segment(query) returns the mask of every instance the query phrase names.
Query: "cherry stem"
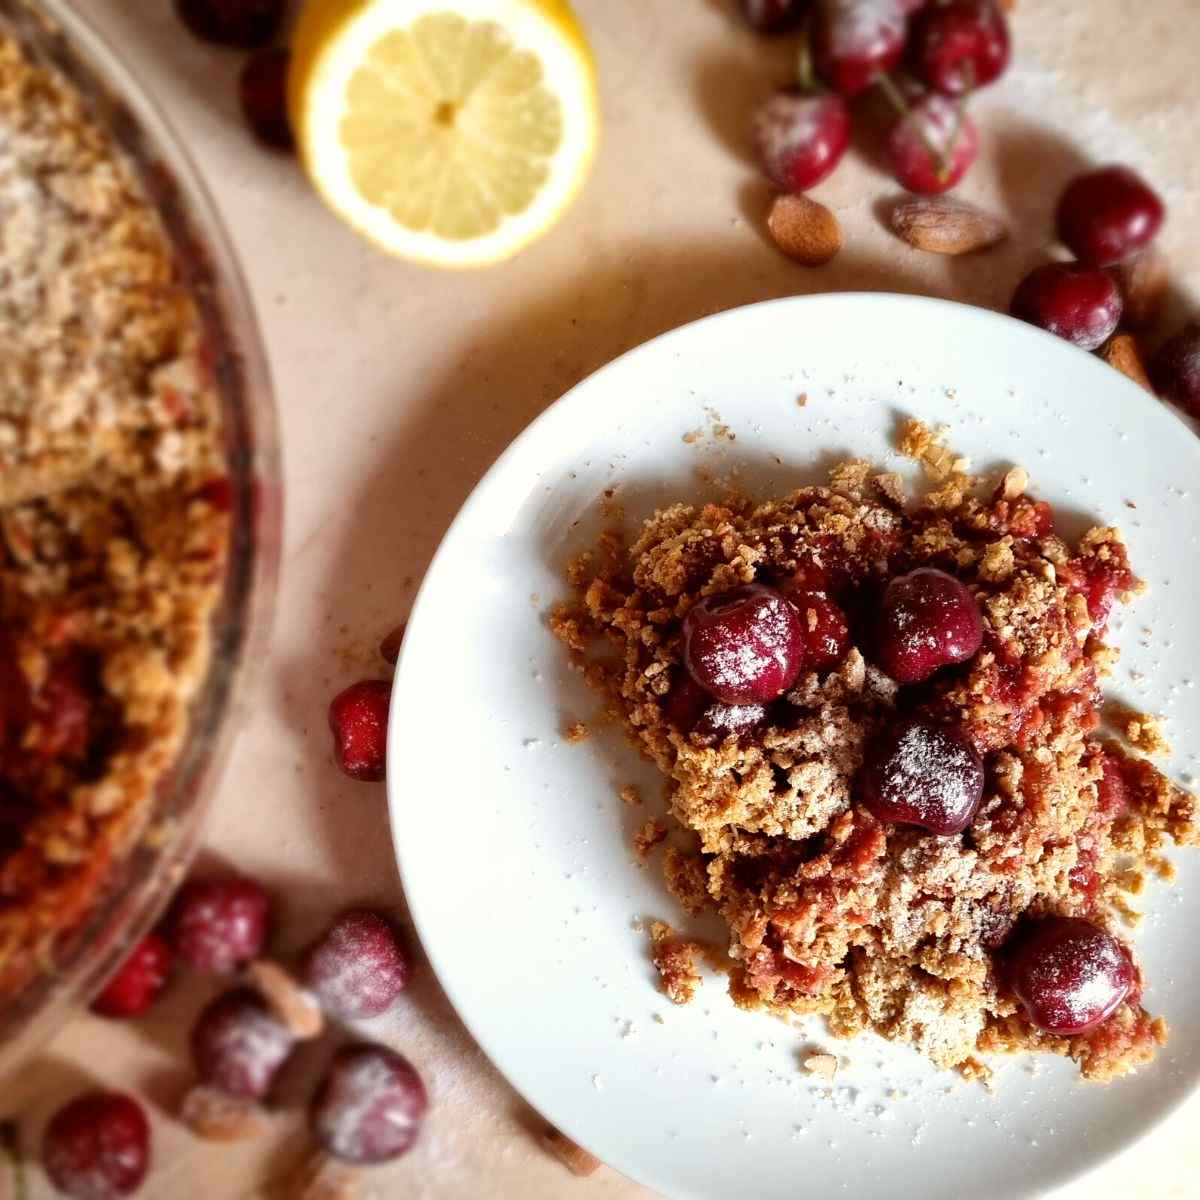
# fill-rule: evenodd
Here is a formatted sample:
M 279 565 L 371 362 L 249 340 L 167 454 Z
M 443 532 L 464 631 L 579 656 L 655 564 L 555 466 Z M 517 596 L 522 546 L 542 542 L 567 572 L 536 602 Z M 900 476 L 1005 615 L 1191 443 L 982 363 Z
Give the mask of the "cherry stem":
M 812 22 L 812 13 L 810 9 L 800 33 L 798 56 L 796 66 L 796 78 L 799 89 L 806 94 L 820 91 L 821 85 L 815 70 L 811 45 L 810 31 Z
M 2 1121 L 0 1125 L 0 1154 L 8 1163 L 12 1184 L 11 1193 L 14 1200 L 27 1200 L 28 1194 L 26 1177 L 20 1152 L 18 1127 L 14 1121 Z
M 934 162 L 939 179 L 944 180 L 950 176 L 951 163 L 944 150 L 935 144 L 923 122 L 914 120 L 914 129 Z M 911 116 L 913 110 L 889 74 L 885 72 L 878 75 L 875 81 L 887 99 L 903 119 Z M 964 120 L 964 112 L 961 105 L 958 109 L 958 119 L 950 141 L 952 149 Z

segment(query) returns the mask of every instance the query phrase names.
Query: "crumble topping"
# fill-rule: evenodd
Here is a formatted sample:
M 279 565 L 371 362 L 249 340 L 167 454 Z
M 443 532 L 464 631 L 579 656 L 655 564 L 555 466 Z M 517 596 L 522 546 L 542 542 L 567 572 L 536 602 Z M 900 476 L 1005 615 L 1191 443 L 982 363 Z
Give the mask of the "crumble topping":
M 1036 1028 L 1012 991 L 1000 957 L 1026 921 L 1081 916 L 1103 929 L 1118 929 L 1136 916 L 1129 903 L 1149 875 L 1171 875 L 1161 850 L 1167 842 L 1197 844 L 1196 798 L 1100 732 L 1101 686 L 1117 655 L 1103 640 L 1110 611 L 1143 591 L 1116 529 L 1094 528 L 1073 545 L 1055 533 L 1050 507 L 1029 494 L 1029 475 L 1014 466 L 987 495 L 940 434 L 909 420 L 900 447 L 922 464 L 930 487 L 906 512 L 903 491 L 865 462 L 835 467 L 828 487 L 809 487 L 765 504 L 734 496 L 719 503 L 674 505 L 655 513 L 628 547 L 615 530 L 569 568 L 576 599 L 556 610 L 550 623 L 590 682 L 605 693 L 633 741 L 668 777 L 670 812 L 694 836 L 694 850 L 669 847 L 662 858 L 668 886 L 688 914 L 714 908 L 728 925 L 729 990 L 736 1004 L 779 1014 L 821 1014 L 837 1036 L 868 1030 L 912 1044 L 938 1065 L 986 1080 L 993 1053 L 1035 1050 L 1070 1055 L 1088 1079 L 1106 1082 L 1151 1061 L 1167 1029 L 1141 1007 L 1142 977 L 1102 1025 L 1059 1037 Z M 783 696 L 767 704 L 726 705 L 710 695 L 699 717 L 680 699 L 696 687 L 683 666 L 683 619 L 697 601 L 753 582 L 775 584 L 815 570 L 830 580 L 857 635 L 841 661 L 830 671 L 803 671 Z M 986 765 L 983 797 L 966 833 L 948 837 L 878 819 L 860 803 L 858 780 L 868 749 L 898 714 L 914 710 L 962 729 Z M 918 567 L 937 567 L 966 584 L 983 618 L 983 643 L 970 660 L 903 690 L 874 664 L 864 622 L 889 579 Z M 651 930 L 654 960 L 670 998 L 684 1003 L 696 989 L 692 944 L 659 921 Z M 1155 721 L 1138 714 L 1121 727 L 1133 749 L 1162 748 Z M 927 782 L 917 746 L 910 774 Z M 621 656 L 615 665 L 597 644 L 604 641 Z M 796 605 L 809 632 L 816 619 Z
M 31 61 L 17 41 L 0 31 L 0 798 L 0 992 L 11 993 L 53 962 L 56 940 L 83 920 L 114 866 L 144 829 L 155 786 L 171 766 L 186 731 L 188 705 L 209 664 L 210 620 L 224 572 L 230 503 L 218 398 L 208 365 L 213 349 L 169 237 L 134 168 L 92 116 L 87 102 L 58 74 Z

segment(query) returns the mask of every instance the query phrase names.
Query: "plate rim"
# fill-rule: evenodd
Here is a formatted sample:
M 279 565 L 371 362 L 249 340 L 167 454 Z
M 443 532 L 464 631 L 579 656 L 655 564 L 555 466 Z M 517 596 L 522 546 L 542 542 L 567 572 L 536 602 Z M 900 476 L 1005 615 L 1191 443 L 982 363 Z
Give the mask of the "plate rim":
M 1079 371 L 1097 370 L 1097 378 L 1126 391 L 1132 403 L 1156 405 L 1200 446 L 1197 430 L 1179 411 L 1114 369 L 1096 355 L 1006 313 L 959 301 L 931 296 L 884 291 L 833 291 L 781 297 L 734 306 L 665 330 L 615 356 L 582 378 L 547 405 L 514 436 L 473 486 L 443 534 L 421 580 L 408 616 L 408 630 L 423 623 L 433 579 L 458 532 L 488 500 L 488 493 L 529 443 L 585 390 L 632 357 L 657 350 L 685 333 L 762 310 L 815 308 L 832 303 L 925 309 L 1015 332 L 1054 346 L 1072 356 Z M 389 829 L 396 866 L 413 927 L 441 989 L 468 1033 L 506 1083 L 544 1120 L 551 1119 L 508 1073 L 499 1054 L 468 1016 L 443 968 L 420 903 L 415 902 L 404 860 L 399 774 L 390 767 L 400 759 L 403 722 L 396 716 L 403 703 L 406 651 L 411 639 L 406 636 L 396 663 L 389 709 L 386 784 Z M 1200 1092 L 1200 1071 L 1167 1107 L 1145 1122 L 1132 1121 L 1129 1131 L 1091 1155 L 1083 1167 L 1048 1168 L 1046 1175 L 1023 1191 L 1008 1193 L 1008 1200 L 1045 1195 L 1070 1183 L 1093 1175 L 1107 1163 L 1142 1142 Z M 688 1193 L 664 1190 L 661 1184 L 640 1171 L 605 1162 L 608 1167 L 658 1195 L 683 1198 Z M 552 1125 L 587 1150 L 589 1139 L 570 1118 Z

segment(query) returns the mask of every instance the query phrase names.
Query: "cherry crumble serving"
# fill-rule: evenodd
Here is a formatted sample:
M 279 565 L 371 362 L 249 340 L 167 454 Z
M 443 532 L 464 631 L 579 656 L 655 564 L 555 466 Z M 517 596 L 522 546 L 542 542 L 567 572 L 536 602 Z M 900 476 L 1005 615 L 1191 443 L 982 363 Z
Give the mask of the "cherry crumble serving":
M 1101 729 L 1101 683 L 1118 655 L 1104 640 L 1110 611 L 1142 590 L 1116 529 L 1094 528 L 1073 545 L 1055 533 L 1052 509 L 1028 495 L 1026 472 L 1014 468 L 987 497 L 938 436 L 911 420 L 900 448 L 923 463 L 932 487 L 910 507 L 900 478 L 853 461 L 833 470 L 829 487 L 806 487 L 769 504 L 735 498 L 697 508 L 681 504 L 654 514 L 631 547 L 613 532 L 569 567 L 576 599 L 553 613 L 551 625 L 641 749 L 666 774 L 669 805 L 691 844 L 664 852 L 667 884 L 689 914 L 714 909 L 728 926 L 729 989 L 738 1005 L 786 1014 L 821 1013 L 840 1037 L 868 1030 L 915 1046 L 937 1065 L 986 1078 L 990 1053 L 1030 1050 L 1070 1055 L 1088 1080 L 1110 1081 L 1150 1061 L 1166 1037 L 1165 1023 L 1141 1007 L 1142 974 L 1121 925 L 1135 918 L 1127 900 L 1151 874 L 1170 878 L 1164 843 L 1197 843 L 1196 799 Z M 669 995 L 682 1003 L 696 990 L 689 943 L 660 926 L 654 954 Z

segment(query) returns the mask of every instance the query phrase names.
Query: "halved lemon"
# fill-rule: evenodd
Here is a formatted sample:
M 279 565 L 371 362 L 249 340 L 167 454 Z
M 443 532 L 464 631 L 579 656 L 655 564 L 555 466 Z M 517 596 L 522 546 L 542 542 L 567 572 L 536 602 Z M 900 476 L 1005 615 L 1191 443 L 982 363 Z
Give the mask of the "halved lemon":
M 349 224 L 389 252 L 432 265 L 462 267 L 492 263 L 511 256 L 550 227 L 574 199 L 586 179 L 596 147 L 599 121 L 594 62 L 578 24 L 565 0 L 309 0 L 295 32 L 288 104 L 302 159 L 319 193 Z

